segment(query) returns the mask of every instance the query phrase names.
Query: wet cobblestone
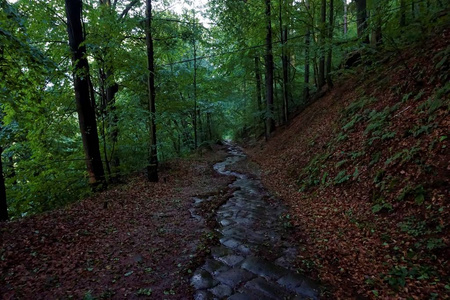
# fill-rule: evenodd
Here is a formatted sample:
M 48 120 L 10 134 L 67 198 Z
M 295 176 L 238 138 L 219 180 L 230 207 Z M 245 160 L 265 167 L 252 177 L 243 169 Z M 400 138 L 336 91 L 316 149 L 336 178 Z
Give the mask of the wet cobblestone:
M 191 281 L 192 286 L 197 290 L 193 299 L 226 299 L 235 300 L 243 299 L 247 300 L 256 299 L 319 299 L 319 292 L 318 287 L 314 282 L 290 269 L 290 263 L 296 254 L 296 248 L 287 244 L 274 261 L 270 261 L 258 256 L 258 246 L 279 243 L 282 239 L 282 225 L 279 218 L 285 210 L 283 207 L 270 205 L 265 199 L 270 196 L 256 177 L 251 174 L 242 174 L 227 170 L 228 166 L 244 161 L 246 157 L 240 149 L 230 145 L 229 150 L 230 156 L 224 161 L 215 165 L 215 170 L 221 174 L 233 176 L 237 178 L 230 188 L 238 188 L 233 195 L 217 212 L 218 231 L 221 235 L 220 241 L 221 246 L 211 248 L 211 255 L 199 269 L 195 271 Z M 202 200 L 194 197 L 193 202 L 195 208 Z M 193 217 L 200 221 L 194 210 L 190 211 Z

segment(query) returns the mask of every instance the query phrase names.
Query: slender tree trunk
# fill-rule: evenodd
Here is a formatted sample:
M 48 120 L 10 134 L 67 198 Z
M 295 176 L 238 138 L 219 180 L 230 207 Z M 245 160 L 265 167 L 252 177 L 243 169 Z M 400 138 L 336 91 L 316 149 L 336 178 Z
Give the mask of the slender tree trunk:
M 104 76 L 102 80 L 103 87 L 102 96 L 103 101 L 104 99 L 103 112 L 104 121 L 107 120 L 106 125 L 108 134 L 112 145 L 112 149 L 108 160 L 108 156 L 106 144 L 107 140 L 105 135 L 104 139 L 105 145 L 105 151 L 104 155 L 106 162 L 109 179 L 113 182 L 117 182 L 121 175 L 118 173 L 120 165 L 120 160 L 117 154 L 114 150 L 118 140 L 119 129 L 118 128 L 118 119 L 115 102 L 115 96 L 118 91 L 118 85 L 114 78 L 114 69 L 111 61 L 108 61 L 104 64 L 102 72 Z M 105 5 L 108 9 L 108 13 L 111 13 L 111 10 L 116 9 L 112 5 L 110 0 L 100 0 L 100 5 Z M 104 49 L 103 56 L 108 59 L 111 55 L 111 49 L 108 47 Z M 109 118 L 105 117 L 109 116 Z
M 283 17 L 282 10 L 283 6 L 283 0 L 280 0 L 279 6 L 280 40 L 281 45 L 282 49 L 282 58 L 281 56 L 282 64 L 282 120 L 284 124 L 287 124 L 289 119 L 288 117 L 289 103 L 289 89 L 288 91 L 289 82 L 288 69 L 289 65 L 287 51 L 287 43 L 288 31 L 287 27 L 283 22 Z M 286 0 L 284 0 L 284 3 L 286 3 Z
M 70 48 L 72 52 L 72 63 L 74 67 L 74 74 L 73 72 L 75 96 L 79 122 L 82 139 L 86 158 L 87 169 L 89 176 L 90 185 L 96 186 L 105 182 L 104 171 L 100 153 L 95 111 L 90 94 L 89 79 L 89 67 L 86 55 L 86 48 L 84 45 L 84 36 L 81 22 L 82 0 L 65 0 L 65 4 L 67 17 L 67 26 Z
M 281 43 L 282 49 L 282 70 L 283 76 L 282 81 L 283 103 L 282 107 L 283 111 L 283 123 L 288 125 L 289 119 L 289 62 L 287 46 L 288 34 L 288 29 L 286 24 L 283 24 L 282 12 L 283 2 L 284 1 L 284 7 L 286 10 L 286 0 L 281 0 L 280 1 L 280 8 L 279 15 Z
M 111 181 L 116 182 L 119 180 L 120 176 L 118 172 L 120 165 L 120 161 L 119 156 L 114 151 L 116 144 L 117 146 L 119 132 L 118 125 L 118 118 L 116 108 L 116 103 L 115 96 L 118 91 L 118 84 L 115 82 L 113 68 L 107 66 L 105 74 L 106 90 L 106 102 L 105 113 L 110 116 L 108 119 L 107 125 L 110 140 L 112 144 L 112 149 L 110 155 L 110 160 L 109 162 L 112 167 L 113 172 L 110 176 Z M 105 153 L 106 158 L 107 153 Z
M 148 180 L 152 182 L 158 182 L 158 167 L 157 148 L 156 125 L 156 101 L 155 78 L 154 59 L 154 55 L 152 31 L 152 0 L 146 0 L 146 24 L 145 28 L 146 34 L 146 38 L 148 70 L 148 85 L 149 101 L 150 123 L 150 139 L 148 164 L 147 168 L 148 176 Z
M 366 0 L 355 0 L 357 13 L 357 31 L 358 37 L 362 39 L 364 43 L 369 43 L 369 38 L 366 31 L 367 27 L 367 17 Z
M 305 53 L 304 74 L 304 82 L 303 97 L 305 104 L 309 98 L 310 94 L 309 84 L 310 78 L 310 29 L 310 25 L 309 24 L 305 25 L 307 26 L 305 37 Z M 305 1 L 306 8 L 309 12 L 310 7 L 309 4 L 309 0 Z
M 326 0 L 321 0 L 321 10 L 320 31 L 320 43 L 319 62 L 318 87 L 319 91 L 325 84 L 325 53 L 326 31 Z
M 0 145 L 0 222 L 3 221 L 7 221 L 9 217 L 8 216 L 7 201 L 6 194 L 6 190 L 4 178 L 2 163 L 2 159 L 1 159 L 3 151 L 3 149 Z
M 211 141 L 212 139 L 212 122 L 211 113 L 209 112 L 206 113 L 207 128 L 208 140 Z
M 372 31 L 371 42 L 373 46 L 377 46 L 381 44 L 382 44 L 382 22 L 381 15 L 380 13 L 376 13 L 376 14 L 374 17 L 374 23 L 375 23 L 374 27 Z M 380 8 L 377 9 L 380 10 Z
M 195 17 L 195 13 L 194 11 L 193 20 L 194 18 L 193 29 L 193 36 L 192 41 L 193 45 L 194 65 L 193 90 L 194 88 L 193 94 L 194 92 L 194 113 L 193 118 L 194 138 L 194 146 L 196 150 L 198 147 L 198 118 L 199 112 L 198 113 L 197 92 L 197 56 L 196 35 L 196 26 Z
M 261 114 L 263 110 L 262 103 L 262 94 L 261 96 L 262 88 L 262 82 L 260 69 L 259 64 L 259 57 L 255 57 L 255 70 L 256 90 L 256 97 L 258 110 L 259 120 L 257 121 L 261 121 L 262 125 L 263 130 L 264 128 L 264 133 L 266 133 L 266 123 L 264 118 Z
M 344 0 L 344 36 L 346 36 L 348 31 L 348 5 L 346 1 L 347 0 Z
M 331 78 L 332 58 L 332 46 L 334 26 L 334 2 L 335 1 L 331 0 L 329 2 L 329 13 L 328 44 L 327 62 L 326 73 L 326 77 L 327 83 L 329 88 L 333 87 L 332 79 Z
M 272 48 L 272 39 L 271 16 L 271 0 L 265 0 L 266 8 L 266 20 L 267 24 L 266 31 L 266 54 L 265 58 L 266 68 L 266 91 L 267 113 L 268 114 L 267 119 L 266 137 L 269 137 L 271 133 L 275 130 L 274 109 L 274 88 L 273 83 L 274 79 L 273 76 L 274 70 L 274 66 Z
M 400 26 L 402 27 L 406 26 L 406 0 L 400 0 L 400 19 Z

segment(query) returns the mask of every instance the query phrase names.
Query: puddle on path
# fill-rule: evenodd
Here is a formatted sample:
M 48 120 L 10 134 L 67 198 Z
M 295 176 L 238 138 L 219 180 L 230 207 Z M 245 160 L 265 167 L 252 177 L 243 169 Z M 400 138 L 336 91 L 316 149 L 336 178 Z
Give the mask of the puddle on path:
M 319 299 L 318 286 L 307 278 L 289 269 L 290 263 L 296 254 L 296 249 L 282 241 L 283 228 L 279 217 L 286 210 L 279 205 L 272 205 L 263 199 L 270 196 L 259 180 L 251 176 L 227 170 L 229 166 L 246 160 L 246 156 L 238 147 L 229 145 L 230 156 L 224 161 L 216 164 L 214 168 L 218 173 L 237 177 L 229 188 L 238 188 L 230 199 L 218 209 L 216 218 L 220 226 L 218 230 L 220 234 L 220 246 L 212 247 L 210 256 L 203 265 L 194 272 L 191 282 L 196 291 L 194 299 L 198 300 L 207 299 L 230 299 L 234 300 L 243 299 L 249 300 L 256 299 Z M 259 246 L 280 245 L 284 245 L 273 249 L 281 249 L 277 255 L 277 259 L 269 261 L 257 256 Z M 195 197 L 194 201 L 197 205 L 202 200 Z M 190 213 L 197 218 L 194 208 Z

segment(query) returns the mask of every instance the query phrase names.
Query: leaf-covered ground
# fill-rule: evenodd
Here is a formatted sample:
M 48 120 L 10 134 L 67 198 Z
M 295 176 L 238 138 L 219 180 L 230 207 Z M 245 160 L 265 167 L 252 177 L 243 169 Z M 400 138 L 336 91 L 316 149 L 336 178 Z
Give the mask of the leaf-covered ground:
M 198 195 L 220 195 L 222 190 L 226 190 L 230 178 L 218 175 L 212 168 L 212 163 L 224 158 L 226 154 L 218 148 L 216 152 L 207 153 L 200 157 L 173 161 L 163 166 L 160 183 L 148 183 L 143 175 L 132 178 L 129 183 L 112 187 L 107 191 L 66 208 L 41 215 L 29 217 L 0 225 L 0 294 L 2 299 L 65 299 L 96 298 L 132 299 L 151 295 L 155 299 L 169 298 L 174 299 L 189 298 L 191 291 L 189 284 L 189 270 L 195 269 L 208 242 L 208 238 L 204 227 L 193 219 L 188 210 L 192 205 L 192 197 Z
M 299 268 L 305 270 L 328 287 L 325 296 L 343 299 L 355 298 L 412 299 L 447 299 L 450 293 L 449 271 L 450 172 L 449 135 L 450 127 L 450 29 L 435 34 L 434 38 L 401 52 L 394 49 L 380 57 L 381 63 L 363 64 L 353 71 L 359 76 L 350 75 L 349 79 L 336 83 L 337 87 L 297 116 L 287 128 L 276 133 L 266 145 L 263 141 L 251 149 L 251 157 L 263 167 L 263 183 L 287 202 L 296 229 L 294 233 L 303 249 L 297 260 Z

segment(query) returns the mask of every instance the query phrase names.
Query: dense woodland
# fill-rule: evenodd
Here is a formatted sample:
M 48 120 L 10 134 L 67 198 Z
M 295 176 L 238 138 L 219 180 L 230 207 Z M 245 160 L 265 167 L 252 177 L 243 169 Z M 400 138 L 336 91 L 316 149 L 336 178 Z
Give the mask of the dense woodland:
M 448 170 L 445 166 L 448 129 L 450 48 L 448 44 L 449 4 L 443 0 L 355 0 L 351 2 L 331 0 L 210 0 L 205 6 L 185 10 L 180 14 L 173 10 L 175 0 L 128 0 L 0 0 L 0 221 L 15 220 L 60 208 L 100 192 L 108 191 L 143 172 L 149 182 L 167 181 L 159 175 L 161 166 L 175 159 L 203 153 L 221 139 L 250 143 L 278 143 L 277 147 L 253 156 L 266 169 L 272 189 L 286 185 L 284 197 L 294 208 L 299 198 L 291 199 L 299 190 L 305 199 L 348 197 L 340 190 L 329 195 L 326 188 L 356 182 L 369 182 L 376 188 L 357 186 L 371 195 L 365 212 L 382 218 L 399 208 L 391 199 L 409 199 L 421 209 L 432 209 L 422 213 L 424 221 L 407 214 L 408 209 L 402 206 L 403 215 L 392 217 L 415 239 L 422 235 L 412 223 L 433 227 L 411 254 L 406 247 L 402 257 L 412 255 L 421 267 L 413 274 L 400 267 L 379 283 L 371 277 L 364 281 L 367 286 L 387 286 L 401 296 L 408 280 L 428 280 L 416 295 L 439 298 L 435 291 L 449 291 L 448 275 L 436 266 L 449 263 L 443 258 L 448 252 L 448 222 L 442 214 L 448 215 L 448 202 L 443 195 L 448 181 Z M 343 284 L 335 277 L 343 268 L 332 271 L 323 258 L 307 257 L 301 262 L 328 272 L 321 279 L 332 285 Z M 307 109 L 328 95 L 348 106 L 338 115 L 320 116 L 336 104 L 329 99 L 326 107 Z M 412 161 L 421 169 L 397 186 L 397 182 L 386 180 Z M 295 135 L 276 136 L 282 128 L 296 128 Z M 347 217 L 356 216 L 359 203 L 342 213 Z M 388 130 L 388 126 L 404 129 L 404 135 Z M 302 126 L 314 126 L 320 120 L 313 134 Z M 317 241 L 316 253 L 327 254 Z M 379 290 L 373 288 L 369 297 L 378 296 Z M 404 150 L 395 147 L 407 144 L 412 146 Z M 371 219 L 376 226 L 390 226 Z M 406 121 L 398 123 L 398 114 Z M 303 120 L 294 119 L 300 112 Z M 305 211 L 314 207 L 315 199 Z
M 65 1 L 21 1 L 14 4 L 1 1 L 1 92 L 2 218 L 23 216 L 60 206 L 87 195 L 92 187 L 100 189 L 135 171 L 147 168 L 149 180 L 157 180 L 157 162 L 186 154 L 209 142 L 226 137 L 270 135 L 276 125 L 287 124 L 292 113 L 331 86 L 343 64 L 351 64 L 381 46 L 395 48 L 419 36 L 436 22 L 436 13 L 444 8 L 442 1 L 359 1 L 349 3 L 326 1 L 210 1 L 206 12 L 191 10 L 180 16 L 170 11 L 170 3 L 145 1 Z M 211 21 L 199 22 L 199 13 L 206 14 Z M 4 180 L 9 214 L 6 213 Z

